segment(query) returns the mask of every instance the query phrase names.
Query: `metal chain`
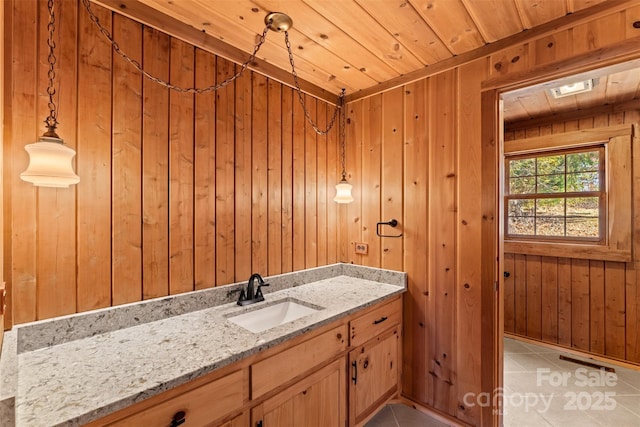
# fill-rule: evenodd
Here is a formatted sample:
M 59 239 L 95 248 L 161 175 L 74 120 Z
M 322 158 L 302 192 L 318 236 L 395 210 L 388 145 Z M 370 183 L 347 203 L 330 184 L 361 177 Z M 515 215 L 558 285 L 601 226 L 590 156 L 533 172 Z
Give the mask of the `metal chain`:
M 110 42 L 114 51 L 124 59 L 131 64 L 148 79 L 175 91 L 199 94 L 217 90 L 229 84 L 241 76 L 250 63 L 254 62 L 257 54 L 259 50 L 265 41 L 268 32 L 270 28 L 270 22 L 266 25 L 249 59 L 240 66 L 240 70 L 234 75 L 217 84 L 202 88 L 185 88 L 174 85 L 165 80 L 154 76 L 144 70 L 140 62 L 130 57 L 120 49 L 120 47 L 108 30 L 102 26 L 97 17 L 92 11 L 89 0 L 82 0 L 92 22 L 97 26 L 99 30 Z M 299 101 L 302 106 L 306 119 L 310 123 L 317 134 L 326 135 L 333 128 L 339 110 L 344 108 L 344 104 L 345 90 L 343 89 L 336 106 L 332 117 L 326 129 L 322 130 L 315 124 L 308 111 L 302 93 L 299 83 L 290 42 L 288 36 L 288 31 L 285 31 L 285 41 L 289 56 L 289 60 L 292 68 L 292 73 L 295 86 Z
M 333 115 L 326 129 L 322 130 L 315 124 L 308 111 L 303 97 L 301 88 L 299 84 L 297 73 L 295 67 L 294 59 L 288 35 L 288 31 L 284 31 L 285 37 L 285 42 L 288 52 L 290 64 L 292 68 L 292 74 L 295 86 L 299 101 L 303 109 L 303 111 L 307 120 L 311 125 L 316 133 L 320 135 L 324 135 L 328 134 L 334 125 L 339 110 L 340 110 L 344 103 L 345 90 L 343 89 L 340 95 L 339 101 L 336 105 Z
M 148 79 L 177 92 L 201 94 L 214 91 L 223 88 L 241 76 L 250 63 L 254 62 L 257 54 L 260 48 L 265 41 L 269 28 L 269 24 L 265 27 L 251 55 L 247 61 L 240 65 L 240 70 L 234 75 L 217 84 L 202 88 L 191 87 L 185 88 L 174 85 L 165 80 L 154 76 L 144 70 L 140 62 L 130 57 L 120 49 L 120 47 L 108 30 L 102 26 L 97 17 L 91 9 L 89 0 L 82 0 L 85 7 L 90 17 L 91 21 L 95 23 L 101 33 L 108 39 L 112 46 L 114 51 L 124 59 L 131 64 Z
M 57 60 L 54 53 L 54 49 L 56 45 L 54 40 L 55 20 L 54 5 L 53 0 L 48 0 L 49 21 L 47 28 L 49 32 L 49 36 L 47 40 L 47 44 L 49 48 L 48 61 L 49 67 L 47 75 L 49 80 L 48 83 L 47 92 L 49 99 L 48 101 L 49 115 L 45 120 L 47 127 L 50 132 L 54 133 L 58 124 L 56 107 L 54 99 L 56 92 L 54 84 L 55 74 L 54 66 Z
M 341 166 L 342 170 L 341 175 L 343 181 L 346 181 L 346 127 L 346 107 L 344 97 L 344 89 L 340 101 L 341 113 L 340 111 L 341 117 L 340 142 L 341 146 Z

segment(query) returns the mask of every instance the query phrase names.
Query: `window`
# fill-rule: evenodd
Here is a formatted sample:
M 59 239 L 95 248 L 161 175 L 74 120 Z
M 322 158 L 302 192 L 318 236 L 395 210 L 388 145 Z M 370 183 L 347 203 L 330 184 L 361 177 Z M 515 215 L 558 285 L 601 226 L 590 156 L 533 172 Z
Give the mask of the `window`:
M 504 241 L 503 252 L 532 255 L 626 262 L 632 261 L 633 226 L 632 161 L 633 125 L 617 125 L 611 126 L 504 141 L 504 175 L 502 216 Z
M 604 144 L 585 148 L 547 152 L 540 154 L 531 154 L 507 157 L 505 168 L 506 183 L 505 187 L 506 237 L 511 238 L 598 244 L 605 242 L 606 197 L 605 188 L 605 153 Z

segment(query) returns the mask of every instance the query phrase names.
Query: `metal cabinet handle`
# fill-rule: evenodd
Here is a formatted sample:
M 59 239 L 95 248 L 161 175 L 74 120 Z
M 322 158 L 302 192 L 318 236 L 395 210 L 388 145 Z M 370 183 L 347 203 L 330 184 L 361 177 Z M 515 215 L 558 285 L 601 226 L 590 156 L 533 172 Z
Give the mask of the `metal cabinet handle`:
M 354 385 L 358 384 L 357 383 L 357 361 L 353 361 L 352 363 L 353 371 L 352 380 Z
M 389 318 L 385 316 L 384 316 L 377 320 L 374 320 L 373 324 L 376 325 L 385 321 Z
M 186 422 L 186 414 L 184 411 L 180 411 L 176 413 L 175 413 L 171 422 L 170 427 L 176 427 Z

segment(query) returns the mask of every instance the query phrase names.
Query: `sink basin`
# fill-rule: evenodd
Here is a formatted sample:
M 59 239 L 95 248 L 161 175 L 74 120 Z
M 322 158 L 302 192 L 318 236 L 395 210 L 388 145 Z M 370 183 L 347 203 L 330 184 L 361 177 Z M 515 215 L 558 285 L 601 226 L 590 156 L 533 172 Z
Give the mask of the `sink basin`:
M 254 310 L 230 317 L 228 317 L 228 320 L 254 333 L 262 332 L 269 329 L 292 321 L 319 311 L 320 307 L 314 307 L 290 300 L 283 300 L 264 307 L 254 309 Z

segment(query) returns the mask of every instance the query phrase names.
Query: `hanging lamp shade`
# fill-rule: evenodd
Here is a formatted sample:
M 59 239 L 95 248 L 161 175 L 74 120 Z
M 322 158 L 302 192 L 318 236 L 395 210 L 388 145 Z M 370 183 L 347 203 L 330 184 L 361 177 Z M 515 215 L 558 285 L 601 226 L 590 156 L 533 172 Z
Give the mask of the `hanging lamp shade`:
M 348 183 L 345 177 L 336 185 L 336 195 L 333 200 L 338 203 L 351 203 L 354 199 L 351 193 L 352 189 L 352 185 Z
M 77 184 L 80 180 L 79 176 L 75 174 L 72 164 L 72 160 L 76 153 L 74 150 L 63 144 L 63 139 L 42 136 L 38 142 L 26 145 L 25 149 L 29 155 L 29 164 L 27 170 L 21 173 L 20 178 L 25 181 L 30 182 L 35 186 L 50 187 L 68 187 L 73 184 Z

